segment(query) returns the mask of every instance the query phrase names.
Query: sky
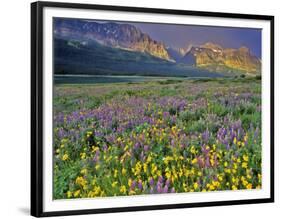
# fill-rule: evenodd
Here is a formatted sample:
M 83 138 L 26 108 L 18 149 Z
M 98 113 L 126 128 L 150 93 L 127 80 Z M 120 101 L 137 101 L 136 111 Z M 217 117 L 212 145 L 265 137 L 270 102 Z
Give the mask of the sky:
M 142 32 L 147 33 L 155 40 L 164 42 L 168 46 L 179 48 L 186 48 L 191 45 L 197 46 L 203 44 L 207 42 L 212 42 L 220 45 L 225 48 L 238 48 L 242 46 L 248 47 L 253 54 L 260 58 L 261 56 L 261 30 L 259 29 L 226 27 L 205 26 L 185 25 L 163 24 L 144 23 L 131 23 L 142 30 Z

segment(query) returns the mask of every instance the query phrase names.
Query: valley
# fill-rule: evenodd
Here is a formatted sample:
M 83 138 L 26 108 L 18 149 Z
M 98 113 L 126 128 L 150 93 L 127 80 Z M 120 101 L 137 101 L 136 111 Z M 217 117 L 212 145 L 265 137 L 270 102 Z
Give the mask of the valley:
M 210 42 L 197 46 L 191 46 L 187 49 L 181 48 L 175 49 L 153 39 L 147 34 L 141 32 L 141 30 L 130 24 L 106 23 L 100 23 L 77 20 L 59 19 L 56 23 L 56 27 L 54 31 L 55 58 L 54 71 L 56 75 L 74 74 L 87 75 L 97 75 L 150 76 L 173 77 L 233 77 L 245 74 L 252 76 L 260 75 L 261 65 L 260 59 L 253 55 L 247 47 L 242 47 L 237 49 L 229 48 L 224 48 L 221 46 Z

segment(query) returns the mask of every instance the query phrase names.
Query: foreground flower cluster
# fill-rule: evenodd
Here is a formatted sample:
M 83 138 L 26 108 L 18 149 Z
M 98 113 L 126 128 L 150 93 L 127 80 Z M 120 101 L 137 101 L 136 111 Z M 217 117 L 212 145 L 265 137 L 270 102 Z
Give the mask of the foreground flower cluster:
M 96 105 L 84 105 L 85 99 L 70 95 L 73 105 L 70 111 L 56 111 L 54 121 L 54 155 L 55 159 L 54 174 L 54 195 L 55 199 L 146 194 L 190 192 L 201 192 L 244 189 L 261 189 L 261 170 L 260 95 L 258 85 L 240 84 L 238 88 L 233 82 L 218 86 L 215 82 L 210 82 L 206 85 L 194 84 L 190 82 L 185 82 L 174 85 L 164 85 L 154 84 L 157 88 L 154 93 L 146 86 L 129 85 L 126 89 L 118 89 L 118 84 L 110 98 L 105 98 L 109 95 L 98 94 L 98 98 L 89 100 L 100 102 Z M 70 106 L 61 101 L 72 88 L 65 87 L 56 92 L 60 101 L 57 107 Z M 86 88 L 80 88 L 85 90 L 85 95 L 94 95 L 86 92 Z

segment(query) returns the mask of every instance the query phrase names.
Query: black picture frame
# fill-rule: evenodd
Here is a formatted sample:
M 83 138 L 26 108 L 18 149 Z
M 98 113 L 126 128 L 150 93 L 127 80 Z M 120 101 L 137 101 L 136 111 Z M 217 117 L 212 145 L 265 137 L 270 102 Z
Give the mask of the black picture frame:
M 86 214 L 105 213 L 152 210 L 201 207 L 214 206 L 233 205 L 248 204 L 267 203 L 274 202 L 274 17 L 265 15 L 241 14 L 215 12 L 193 11 L 177 10 L 150 8 L 125 7 L 121 6 L 112 6 L 85 4 L 49 2 L 35 2 L 31 4 L 31 215 L 37 217 L 53 216 L 72 215 Z M 47 7 L 74 9 L 88 9 L 128 12 L 135 12 L 180 15 L 226 18 L 240 18 L 254 20 L 263 20 L 270 21 L 270 91 L 271 100 L 270 117 L 271 122 L 270 139 L 270 198 L 241 200 L 234 200 L 197 203 L 188 203 L 161 205 L 112 208 L 76 210 L 59 211 L 49 212 L 44 212 L 43 207 L 43 186 L 44 182 L 43 177 L 43 116 L 44 109 L 43 102 L 43 49 L 43 9 Z

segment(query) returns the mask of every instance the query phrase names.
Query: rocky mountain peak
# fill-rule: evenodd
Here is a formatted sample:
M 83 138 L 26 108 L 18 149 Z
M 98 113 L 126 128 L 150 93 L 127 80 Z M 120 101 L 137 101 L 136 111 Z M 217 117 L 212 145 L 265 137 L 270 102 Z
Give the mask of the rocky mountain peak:
M 55 25 L 55 30 L 54 32 L 56 36 L 66 38 L 77 40 L 94 40 L 104 45 L 123 49 L 144 52 L 156 57 L 167 60 L 171 60 L 167 51 L 166 51 L 164 43 L 153 40 L 148 34 L 144 33 L 138 28 L 133 25 L 129 24 L 123 24 L 111 22 L 106 23 L 102 23 L 91 21 L 85 20 L 63 19 L 57 19 Z
M 237 49 L 230 48 L 226 48 L 214 43 L 208 42 L 200 46 L 193 46 L 191 49 L 180 61 L 184 63 L 191 64 L 194 66 L 210 70 L 210 71 L 225 72 L 243 72 L 251 74 L 256 74 L 260 73 L 261 63 L 259 59 L 255 56 L 251 54 L 249 48 L 244 46 Z
M 250 54 L 250 49 L 244 46 L 241 47 L 237 50 L 242 53 L 246 53 Z
M 215 50 L 223 50 L 223 48 L 219 45 L 211 42 L 207 42 L 205 43 L 199 47 L 203 48 Z

